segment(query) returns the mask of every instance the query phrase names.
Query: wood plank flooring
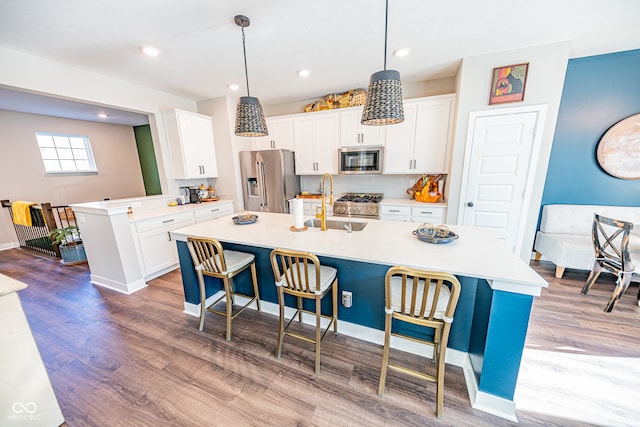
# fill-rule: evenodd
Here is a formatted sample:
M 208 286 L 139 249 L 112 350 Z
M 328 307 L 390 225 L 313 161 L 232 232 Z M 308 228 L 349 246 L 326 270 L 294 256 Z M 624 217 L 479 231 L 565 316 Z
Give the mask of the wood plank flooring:
M 277 426 L 408 426 L 441 425 L 470 426 L 503 426 L 515 424 L 471 408 L 461 368 L 447 365 L 443 419 L 435 419 L 434 385 L 391 372 L 383 398 L 376 396 L 382 352 L 381 346 L 341 335 L 328 334 L 322 349 L 321 374 L 313 374 L 314 346 L 297 340 L 285 339 L 282 359 L 275 359 L 277 317 L 248 309 L 233 322 L 233 342 L 226 343 L 223 318 L 209 314 L 203 332 L 197 332 L 198 319 L 182 313 L 184 299 L 178 270 L 150 282 L 150 286 L 129 296 L 91 285 L 87 265 L 67 266 L 14 249 L 0 252 L 0 272 L 29 284 L 19 295 L 68 426 Z M 567 270 L 564 279 L 554 279 L 552 263 L 534 262 L 533 266 L 551 284 L 535 302 L 515 398 L 520 425 L 638 425 L 637 393 L 640 388 L 640 310 L 636 304 L 637 284 L 631 287 L 611 314 L 602 311 L 613 287 L 611 276 L 600 278 L 587 297 L 579 293 L 587 273 Z M 414 355 L 394 352 L 394 357 L 416 366 L 425 361 Z

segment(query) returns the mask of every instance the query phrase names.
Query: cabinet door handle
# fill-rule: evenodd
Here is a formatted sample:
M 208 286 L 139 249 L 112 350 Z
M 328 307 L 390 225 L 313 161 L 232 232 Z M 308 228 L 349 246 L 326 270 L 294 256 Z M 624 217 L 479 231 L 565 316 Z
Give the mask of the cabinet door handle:
M 172 241 L 171 235 L 169 231 L 167 232 L 169 241 Z
M 390 209 L 389 212 L 395 212 L 399 213 L 401 211 L 398 209 Z
M 163 224 L 167 223 L 172 222 L 175 220 L 173 219 L 169 219 L 167 220 L 163 220 L 162 222 Z

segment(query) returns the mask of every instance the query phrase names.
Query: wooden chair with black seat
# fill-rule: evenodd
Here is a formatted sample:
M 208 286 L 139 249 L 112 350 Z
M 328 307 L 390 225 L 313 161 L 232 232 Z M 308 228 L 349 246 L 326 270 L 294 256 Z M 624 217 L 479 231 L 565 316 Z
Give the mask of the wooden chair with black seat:
M 260 302 L 255 263 L 255 258 L 253 254 L 229 250 L 224 250 L 220 242 L 211 238 L 201 238 L 189 237 L 187 243 L 195 268 L 198 279 L 200 294 L 200 316 L 199 331 L 203 330 L 206 311 L 212 312 L 226 317 L 226 340 L 231 342 L 232 334 L 231 326 L 233 319 L 246 309 L 255 300 L 258 311 L 260 308 Z M 246 295 L 235 291 L 233 278 L 249 267 L 251 268 L 252 281 L 254 296 Z M 208 276 L 221 279 L 224 287 L 224 294 L 210 304 L 206 303 L 206 292 L 204 276 Z M 233 310 L 236 294 L 249 299 L 247 302 L 234 313 Z M 224 299 L 226 303 L 226 307 L 224 311 L 214 308 Z
M 605 312 L 611 312 L 632 281 L 640 281 L 640 268 L 634 266 L 633 259 L 640 264 L 640 237 L 632 239 L 631 232 L 634 227 L 633 223 L 619 220 L 594 214 L 592 230 L 592 237 L 595 253 L 595 260 L 591 271 L 581 292 L 586 295 L 603 270 L 612 273 L 617 276 L 616 285 L 608 302 L 604 309 Z M 640 307 L 640 289 L 638 295 L 638 304 Z
M 317 256 L 311 253 L 277 248 L 272 251 L 270 257 L 278 294 L 279 308 L 279 328 L 277 350 L 277 358 L 281 358 L 284 336 L 288 335 L 315 344 L 315 373 L 320 373 L 320 353 L 321 343 L 333 323 L 333 332 L 337 334 L 337 303 L 338 287 L 337 270 L 332 267 L 321 265 Z M 311 338 L 300 333 L 288 331 L 297 315 L 298 319 L 302 323 L 302 312 L 314 315 L 316 320 L 315 337 Z M 297 298 L 297 309 L 285 327 L 284 323 L 285 295 L 291 295 Z M 332 314 L 328 316 L 322 314 L 321 309 L 322 300 L 331 290 L 332 300 Z M 305 310 L 302 304 L 305 299 L 315 301 L 315 311 Z M 330 319 L 322 334 L 321 318 Z
M 381 397 L 384 391 L 388 368 L 408 374 L 427 381 L 436 383 L 436 414 L 438 418 L 442 417 L 445 362 L 445 357 L 450 329 L 460 293 L 460 284 L 456 277 L 448 273 L 423 270 L 398 266 L 388 269 L 385 278 L 385 332 L 383 358 L 378 393 Z M 433 348 L 432 358 L 435 363 L 435 373 L 431 374 L 424 371 L 420 371 L 389 363 L 390 339 L 392 335 L 428 345 Z M 419 334 L 414 331 L 409 335 L 392 330 L 394 320 L 427 328 Z

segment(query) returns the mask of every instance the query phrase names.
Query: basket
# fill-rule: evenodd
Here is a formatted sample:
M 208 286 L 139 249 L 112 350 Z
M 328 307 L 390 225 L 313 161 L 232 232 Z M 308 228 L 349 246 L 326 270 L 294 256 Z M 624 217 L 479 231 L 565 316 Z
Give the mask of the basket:
M 86 262 L 86 255 L 83 243 L 76 243 L 78 244 L 67 245 L 63 245 L 59 246 L 60 253 L 62 258 L 62 264 L 74 264 Z

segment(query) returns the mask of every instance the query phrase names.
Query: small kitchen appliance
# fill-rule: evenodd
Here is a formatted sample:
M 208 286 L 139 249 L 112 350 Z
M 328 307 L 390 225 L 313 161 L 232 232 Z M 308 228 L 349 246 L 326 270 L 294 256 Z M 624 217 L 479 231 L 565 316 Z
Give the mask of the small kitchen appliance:
M 200 203 L 200 198 L 199 189 L 196 187 L 190 187 L 188 188 L 189 194 L 189 203 Z
M 371 146 L 369 147 L 347 147 L 339 149 L 339 174 L 381 174 L 383 170 L 384 147 L 380 146 Z

